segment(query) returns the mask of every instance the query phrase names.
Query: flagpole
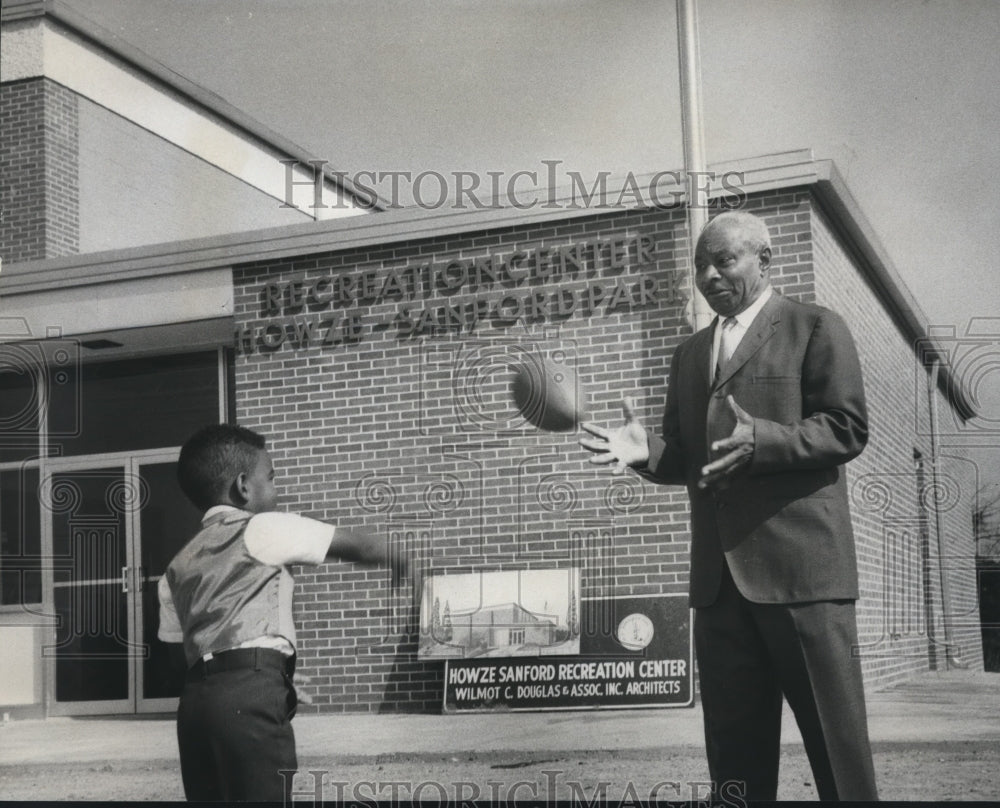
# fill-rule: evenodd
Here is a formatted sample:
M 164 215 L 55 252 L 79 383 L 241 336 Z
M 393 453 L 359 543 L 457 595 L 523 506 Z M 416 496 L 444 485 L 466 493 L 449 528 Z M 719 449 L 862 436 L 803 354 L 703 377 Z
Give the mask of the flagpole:
M 681 112 L 688 208 L 688 223 L 691 263 L 690 276 L 691 295 L 688 316 L 694 330 L 697 331 L 709 325 L 714 315 L 695 284 L 694 252 L 698 237 L 708 220 L 707 164 L 705 159 L 702 120 L 701 79 L 696 0 L 676 0 L 679 63 L 680 73 Z

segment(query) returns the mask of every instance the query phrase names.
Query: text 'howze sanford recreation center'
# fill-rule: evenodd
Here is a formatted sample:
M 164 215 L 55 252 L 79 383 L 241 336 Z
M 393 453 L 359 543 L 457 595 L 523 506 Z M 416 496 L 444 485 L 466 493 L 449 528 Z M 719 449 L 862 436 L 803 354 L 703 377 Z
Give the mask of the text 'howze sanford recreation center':
M 598 196 L 548 191 L 514 205 L 392 209 L 305 151 L 60 4 L 38 0 L 3 6 L 0 279 L 0 711 L 20 716 L 162 712 L 174 709 L 180 685 L 157 638 L 157 580 L 201 518 L 178 490 L 173 472 L 181 443 L 199 425 L 232 421 L 265 434 L 275 461 L 282 508 L 317 518 L 376 528 L 407 548 L 426 583 L 472 573 L 522 573 L 520 596 L 477 611 L 426 595 L 418 583 L 392 589 L 387 572 L 340 564 L 295 569 L 299 663 L 318 711 L 441 711 L 447 664 L 421 636 L 439 629 L 450 647 L 568 646 L 601 608 L 611 608 L 607 641 L 637 660 L 632 666 L 565 656 L 546 661 L 584 684 L 633 671 L 657 682 L 691 673 L 680 657 L 641 667 L 643 643 L 672 625 L 685 648 L 689 529 L 686 492 L 590 466 L 573 433 L 544 433 L 527 424 L 510 401 L 511 374 L 526 357 L 541 357 L 576 374 L 595 423 L 620 423 L 622 394 L 633 394 L 646 424 L 660 422 L 673 350 L 689 335 L 692 260 L 683 175 L 668 171 L 656 179 L 657 200 L 629 189 L 652 187 L 650 177 L 609 180 Z M 738 206 L 765 218 L 774 240 L 773 285 L 782 295 L 831 307 L 845 318 L 856 340 L 867 388 L 870 436 L 866 452 L 846 466 L 860 576 L 859 653 L 868 685 L 882 685 L 930 669 L 983 666 L 971 520 L 977 467 L 948 444 L 976 415 L 952 362 L 948 335 L 927 333 L 926 321 L 832 163 L 798 151 L 713 167 L 712 202 L 719 209 Z M 496 672 L 545 701 L 547 668 L 518 673 L 514 663 Z M 681 605 L 647 617 L 639 606 L 646 601 Z M 538 597 L 556 579 L 564 594 Z M 636 681 L 633 692 L 671 689 Z M 320 192 L 329 206 L 309 207 Z

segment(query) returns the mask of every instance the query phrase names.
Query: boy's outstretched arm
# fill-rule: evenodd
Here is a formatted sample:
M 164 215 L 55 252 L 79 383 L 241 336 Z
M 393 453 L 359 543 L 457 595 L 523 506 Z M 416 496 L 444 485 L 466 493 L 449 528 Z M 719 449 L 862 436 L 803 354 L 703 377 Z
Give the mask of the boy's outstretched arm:
M 386 538 L 369 528 L 346 526 L 281 512 L 267 512 L 254 515 L 246 527 L 245 540 L 249 552 L 262 563 L 275 565 L 304 564 L 316 565 L 327 561 L 338 560 L 391 567 L 393 573 L 393 581 L 397 582 L 408 573 L 408 561 L 400 547 L 390 546 Z
M 401 548 L 392 546 L 383 536 L 368 528 L 360 527 L 346 527 L 337 525 L 327 553 L 327 560 L 342 560 L 390 567 L 393 574 L 393 581 L 398 582 L 408 574 L 409 568 L 408 561 Z

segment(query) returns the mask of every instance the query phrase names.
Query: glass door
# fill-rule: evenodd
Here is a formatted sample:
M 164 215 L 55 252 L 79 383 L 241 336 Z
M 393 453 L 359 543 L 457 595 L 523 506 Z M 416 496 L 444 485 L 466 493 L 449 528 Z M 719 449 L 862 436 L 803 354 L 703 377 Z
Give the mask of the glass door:
M 43 654 L 51 660 L 50 693 L 50 714 L 120 713 L 133 711 L 133 659 L 142 650 L 133 643 L 127 573 L 131 560 L 126 464 L 106 461 L 97 465 L 63 464 L 43 477 L 42 494 L 43 516 L 48 516 L 51 533 L 53 603 L 55 618 L 52 641 L 43 648 Z
M 43 508 L 51 534 L 53 603 L 56 621 L 44 653 L 50 660 L 49 714 L 97 714 L 172 711 L 184 680 L 170 666 L 166 646 L 157 639 L 158 617 L 157 583 L 172 557 L 195 532 L 201 515 L 182 496 L 174 477 L 177 450 L 48 462 L 42 487 Z

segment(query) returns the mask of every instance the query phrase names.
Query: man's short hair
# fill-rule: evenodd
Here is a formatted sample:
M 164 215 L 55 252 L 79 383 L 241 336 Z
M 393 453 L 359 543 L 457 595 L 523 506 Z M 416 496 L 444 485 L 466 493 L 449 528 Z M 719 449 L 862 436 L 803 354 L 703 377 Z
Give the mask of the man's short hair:
M 735 227 L 740 229 L 744 235 L 744 245 L 757 256 L 765 248 L 771 248 L 770 233 L 764 220 L 754 214 L 744 211 L 726 211 L 717 215 L 707 224 L 702 232 L 704 233 L 716 227 Z
M 206 510 L 224 499 L 229 488 L 240 473 L 251 473 L 257 460 L 258 452 L 264 450 L 266 442 L 264 437 L 248 429 L 236 425 L 218 424 L 201 428 L 185 442 L 181 450 L 177 468 L 177 478 L 182 490 L 195 506 L 202 510 Z

